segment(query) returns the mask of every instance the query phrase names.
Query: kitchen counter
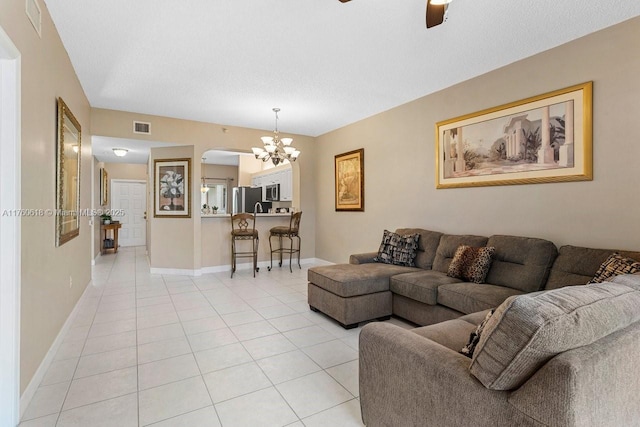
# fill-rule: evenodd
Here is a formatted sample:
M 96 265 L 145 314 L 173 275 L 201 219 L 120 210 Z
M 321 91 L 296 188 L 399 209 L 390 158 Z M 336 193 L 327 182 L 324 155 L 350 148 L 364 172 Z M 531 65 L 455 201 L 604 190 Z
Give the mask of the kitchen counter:
M 201 224 L 202 240 L 201 238 L 202 267 L 204 272 L 225 271 L 230 268 L 231 260 L 231 227 L 230 214 L 209 214 L 202 215 Z M 259 238 L 258 262 L 270 261 L 269 232 L 271 228 L 279 226 L 289 227 L 291 213 L 285 213 L 271 214 L 267 213 L 258 213 L 255 225 Z M 250 241 L 238 242 L 240 251 L 247 250 L 250 246 Z M 249 259 L 240 259 L 238 263 L 250 263 Z M 274 244 L 277 245 L 276 238 Z
M 256 214 L 258 218 L 265 217 L 290 217 L 291 213 L 258 213 Z M 231 214 L 201 214 L 202 219 L 203 218 L 229 218 Z

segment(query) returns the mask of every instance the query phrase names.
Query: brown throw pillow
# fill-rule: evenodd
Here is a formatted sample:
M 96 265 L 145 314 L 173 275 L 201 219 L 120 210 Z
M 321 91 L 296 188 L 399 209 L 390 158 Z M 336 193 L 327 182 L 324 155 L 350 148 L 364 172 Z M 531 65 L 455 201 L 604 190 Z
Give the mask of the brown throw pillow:
M 403 266 L 413 267 L 416 254 L 418 247 L 419 234 L 415 234 L 402 236 L 384 229 L 382 241 L 377 255 L 374 260 L 378 262 Z
M 626 258 L 617 253 L 612 253 L 601 265 L 597 271 L 593 279 L 592 279 L 586 284 L 591 284 L 604 282 L 615 276 L 625 274 L 632 274 L 640 272 L 640 262 L 637 261 L 630 258 Z
M 447 274 L 448 276 L 461 279 L 478 284 L 483 283 L 487 275 L 492 262 L 492 257 L 495 252 L 495 247 L 473 247 L 465 245 L 460 245 L 456 251 L 453 259 L 450 264 Z
M 495 309 L 491 309 L 487 314 L 484 319 L 477 327 L 475 331 L 470 334 L 469 342 L 463 347 L 460 353 L 470 358 L 472 358 L 476 347 L 480 339 L 482 333 L 487 323 L 495 311 Z

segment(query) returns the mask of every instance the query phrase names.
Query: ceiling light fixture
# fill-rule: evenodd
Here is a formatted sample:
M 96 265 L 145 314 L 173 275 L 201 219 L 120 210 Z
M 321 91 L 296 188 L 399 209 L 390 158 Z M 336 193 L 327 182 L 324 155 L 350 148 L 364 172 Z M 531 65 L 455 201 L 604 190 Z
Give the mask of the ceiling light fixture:
M 205 163 L 206 159 L 204 156 L 202 159 L 202 167 L 201 176 L 202 174 L 201 183 L 201 193 L 206 193 L 209 191 L 209 187 L 207 185 L 206 187 L 205 178 Z
M 128 150 L 123 148 L 113 148 L 113 151 L 116 156 L 120 157 L 124 157 L 128 152 Z
M 276 166 L 283 161 L 287 160 L 291 162 L 296 161 L 300 153 L 300 151 L 291 146 L 293 139 L 291 138 L 280 138 L 278 130 L 278 116 L 279 108 L 273 108 L 272 110 L 275 114 L 275 128 L 273 137 L 267 136 L 261 137 L 264 147 L 264 148 L 253 147 L 252 150 L 256 158 L 265 162 L 271 160 Z
M 430 0 L 430 3 L 433 5 L 444 5 L 448 4 L 452 2 L 452 0 Z

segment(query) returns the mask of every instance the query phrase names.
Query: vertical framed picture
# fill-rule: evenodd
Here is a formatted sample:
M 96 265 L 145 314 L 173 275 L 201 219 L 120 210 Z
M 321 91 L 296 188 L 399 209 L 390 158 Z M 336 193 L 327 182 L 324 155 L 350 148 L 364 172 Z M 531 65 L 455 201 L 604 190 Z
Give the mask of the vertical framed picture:
M 108 205 L 108 174 L 105 168 L 101 168 L 100 171 L 100 202 L 101 206 L 105 206 Z
M 592 81 L 444 121 L 436 124 L 436 188 L 448 188 L 544 183 L 592 180 Z
M 335 158 L 335 211 L 364 211 L 364 149 L 359 149 L 334 156 Z
M 154 217 L 191 218 L 190 195 L 190 159 L 185 158 L 183 159 L 155 159 L 154 164 Z

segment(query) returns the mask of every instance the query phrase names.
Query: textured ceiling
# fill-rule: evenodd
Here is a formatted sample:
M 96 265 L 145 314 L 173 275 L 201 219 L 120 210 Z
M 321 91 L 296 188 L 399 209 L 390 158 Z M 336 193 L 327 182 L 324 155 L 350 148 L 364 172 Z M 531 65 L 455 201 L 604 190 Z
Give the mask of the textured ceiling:
M 426 31 L 424 19 L 426 0 L 355 0 L 344 4 L 336 0 L 108 0 L 45 0 L 92 107 L 97 107 L 261 129 L 274 129 L 272 107 L 280 107 L 280 131 L 316 136 L 444 88 L 640 14 L 640 1 L 634 0 L 502 0 L 454 0 L 449 9 L 448 22 Z

